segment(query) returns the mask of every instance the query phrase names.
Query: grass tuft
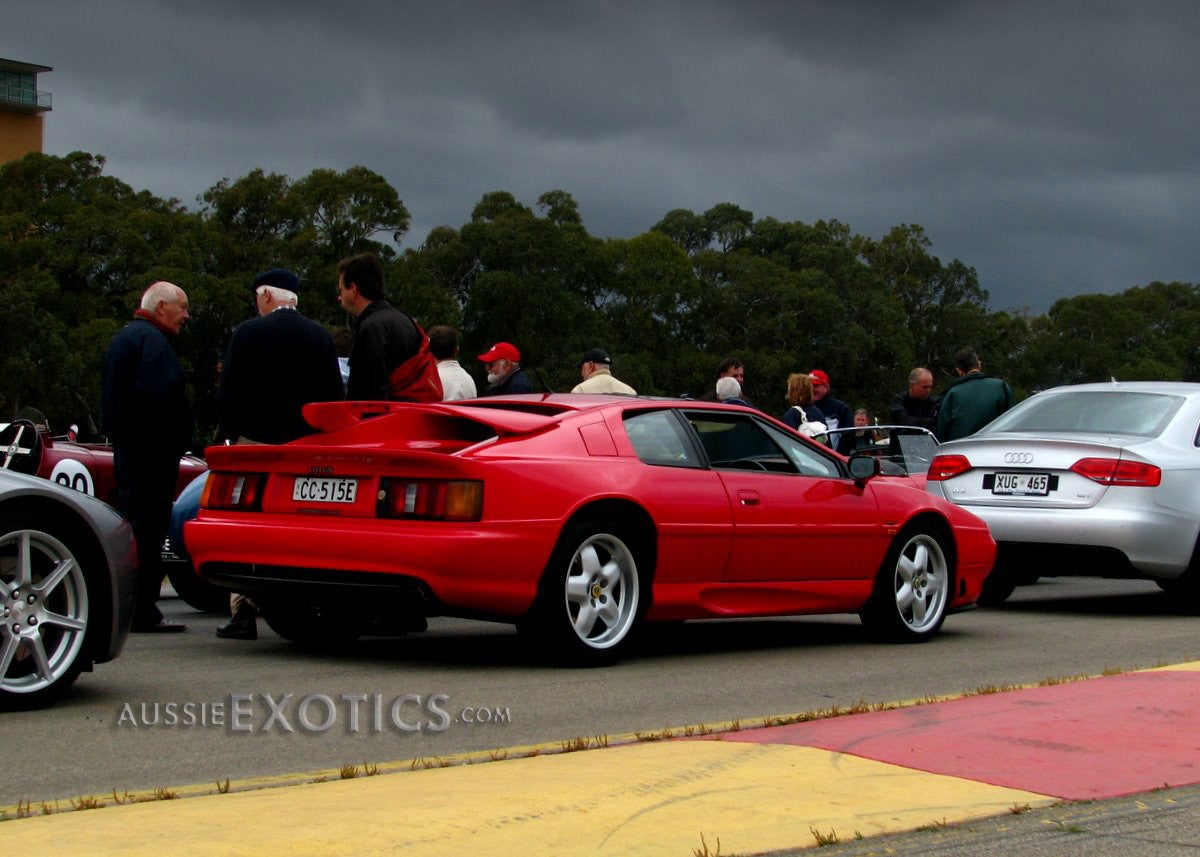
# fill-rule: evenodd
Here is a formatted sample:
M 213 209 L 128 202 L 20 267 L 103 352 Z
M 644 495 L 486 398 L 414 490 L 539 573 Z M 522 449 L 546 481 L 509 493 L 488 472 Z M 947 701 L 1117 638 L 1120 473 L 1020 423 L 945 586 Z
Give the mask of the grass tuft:
M 717 837 L 715 850 L 710 850 L 708 844 L 705 839 L 703 832 L 701 832 L 701 840 L 702 844 L 700 848 L 693 849 L 693 853 L 694 857 L 720 857 L 721 852 L 720 847 L 720 839 Z
M 814 827 L 810 826 L 810 831 L 818 847 L 824 847 L 838 844 L 840 841 L 835 829 L 831 828 L 828 834 L 823 833 Z
M 82 796 L 77 799 L 71 799 L 70 802 L 73 809 L 78 810 L 86 810 L 102 808 L 106 805 L 104 801 L 94 796 Z

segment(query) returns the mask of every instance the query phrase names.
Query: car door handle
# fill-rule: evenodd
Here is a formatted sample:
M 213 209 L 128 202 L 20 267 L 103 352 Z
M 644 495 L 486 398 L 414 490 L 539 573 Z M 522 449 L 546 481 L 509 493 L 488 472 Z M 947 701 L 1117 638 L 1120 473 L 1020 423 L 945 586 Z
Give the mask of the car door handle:
M 746 506 L 756 506 L 760 504 L 760 499 L 757 492 L 745 490 L 739 490 L 738 495 L 741 505 Z

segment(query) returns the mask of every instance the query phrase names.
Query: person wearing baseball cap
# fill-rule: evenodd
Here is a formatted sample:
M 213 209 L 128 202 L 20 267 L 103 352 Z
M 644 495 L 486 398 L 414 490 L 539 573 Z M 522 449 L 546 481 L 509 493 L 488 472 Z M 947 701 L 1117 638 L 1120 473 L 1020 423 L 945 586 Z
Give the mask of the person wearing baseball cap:
M 839 427 L 848 428 L 854 425 L 852 411 L 845 402 L 830 395 L 830 379 L 828 374 L 820 369 L 813 369 L 808 373 L 812 381 L 813 391 L 813 401 L 824 415 L 827 428 L 831 431 Z M 848 446 L 848 439 L 835 434 L 831 438 L 831 444 L 835 450 L 842 451 L 839 445 L 845 440 Z
M 611 358 L 607 352 L 600 348 L 593 348 L 584 353 L 579 365 L 580 373 L 583 380 L 572 389 L 571 393 L 587 393 L 637 395 L 636 390 L 613 376 L 611 372 Z
M 507 342 L 498 342 L 477 357 L 484 365 L 489 386 L 483 395 L 490 396 L 529 393 L 533 392 L 532 384 L 520 366 L 521 354 L 515 346 Z

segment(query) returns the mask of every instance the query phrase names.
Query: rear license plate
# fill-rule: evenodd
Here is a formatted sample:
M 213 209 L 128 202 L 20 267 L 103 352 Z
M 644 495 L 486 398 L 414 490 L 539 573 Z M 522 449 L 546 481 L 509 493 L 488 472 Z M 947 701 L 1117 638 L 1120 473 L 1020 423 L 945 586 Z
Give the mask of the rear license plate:
M 295 480 L 292 499 L 296 502 L 339 503 L 354 503 L 356 498 L 357 480 L 348 478 L 326 478 L 300 477 Z
M 1049 474 L 1035 473 L 995 473 L 991 488 L 993 494 L 999 495 L 1047 496 L 1050 489 L 1050 479 Z

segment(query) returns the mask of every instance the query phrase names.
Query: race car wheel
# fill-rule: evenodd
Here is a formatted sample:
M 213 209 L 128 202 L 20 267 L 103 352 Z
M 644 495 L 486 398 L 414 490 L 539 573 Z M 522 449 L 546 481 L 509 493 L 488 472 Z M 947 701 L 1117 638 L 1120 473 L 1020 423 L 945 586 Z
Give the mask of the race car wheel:
M 17 419 L 0 431 L 0 467 L 29 475 L 36 475 L 41 464 L 43 443 L 34 422 L 24 419 Z
M 864 624 L 880 635 L 898 642 L 922 642 L 931 638 L 940 628 L 944 620 L 951 589 L 948 537 L 935 527 L 918 524 L 907 528 L 899 535 L 888 552 L 877 578 L 872 596 L 861 615 Z
M 19 514 L 0 520 L 0 708 L 8 710 L 41 706 L 69 688 L 83 668 L 90 666 L 85 645 L 92 611 L 92 601 L 83 564 L 89 556 L 82 541 L 67 527 L 47 527 L 45 518 L 37 522 Z
M 597 665 L 613 661 L 624 647 L 642 615 L 641 576 L 632 536 L 621 533 L 620 528 L 593 521 L 585 521 L 566 528 L 555 549 L 544 576 L 539 601 L 528 621 L 522 627 L 543 644 L 542 654 L 576 665 Z
M 367 624 L 353 609 L 345 605 L 322 604 L 318 602 L 255 597 L 255 602 L 267 625 L 279 636 L 304 648 L 315 649 L 337 648 L 353 641 L 362 634 Z

